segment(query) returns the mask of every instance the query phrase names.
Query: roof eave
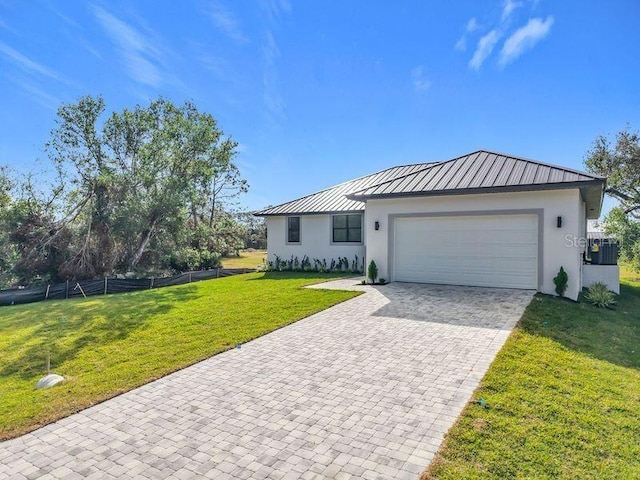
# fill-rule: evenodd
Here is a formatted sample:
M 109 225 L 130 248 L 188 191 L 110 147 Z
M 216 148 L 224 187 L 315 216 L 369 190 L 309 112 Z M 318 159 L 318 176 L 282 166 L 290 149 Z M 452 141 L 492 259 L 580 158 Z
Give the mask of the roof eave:
M 444 196 L 495 193 L 504 193 L 534 191 L 555 190 L 577 188 L 586 188 L 592 186 L 604 186 L 604 179 L 594 179 L 594 180 L 571 182 L 537 184 L 506 186 L 484 187 L 459 189 L 412 192 L 405 192 L 381 194 L 374 194 L 366 195 L 354 193 L 346 196 L 351 200 L 354 200 L 366 202 L 367 200 L 374 199 L 404 198 L 415 197 Z
M 257 212 L 253 214 L 254 216 L 263 217 L 288 216 L 318 215 L 339 214 L 352 214 L 363 213 L 365 209 L 361 209 L 357 210 L 337 210 L 327 211 L 305 212 L 304 211 L 298 212 L 294 211 L 290 212 L 271 213 L 261 212 Z
M 590 220 L 598 219 L 601 214 L 605 191 L 606 185 L 606 179 L 601 182 L 594 182 L 585 188 L 581 189 L 581 194 L 586 206 L 586 217 Z

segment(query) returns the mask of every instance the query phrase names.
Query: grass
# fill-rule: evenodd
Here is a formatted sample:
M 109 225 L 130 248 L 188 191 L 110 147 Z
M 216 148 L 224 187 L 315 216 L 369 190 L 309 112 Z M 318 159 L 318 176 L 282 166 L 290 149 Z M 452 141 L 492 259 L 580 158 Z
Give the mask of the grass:
M 623 267 L 621 292 L 616 310 L 599 309 L 585 302 L 577 303 L 541 295 L 537 295 L 492 365 L 474 396 L 474 400 L 483 399 L 489 404 L 488 410 L 474 402 L 469 403 L 454 427 L 450 430 L 440 451 L 422 479 L 596 478 L 640 478 L 640 329 L 640 276 Z
M 264 262 L 267 255 L 267 250 L 256 250 L 254 251 L 245 251 L 241 252 L 239 257 L 226 257 L 222 258 L 222 268 L 250 268 L 254 269 Z
M 305 289 L 300 287 L 332 278 L 328 274 L 276 273 L 255 273 L 179 286 L 117 295 L 0 308 L 0 440 L 16 436 L 143 384 L 334 305 L 358 294 L 353 292 Z M 68 379 L 54 388 L 35 391 L 34 384 L 45 374 L 46 350 L 51 352 L 52 371 L 63 375 Z

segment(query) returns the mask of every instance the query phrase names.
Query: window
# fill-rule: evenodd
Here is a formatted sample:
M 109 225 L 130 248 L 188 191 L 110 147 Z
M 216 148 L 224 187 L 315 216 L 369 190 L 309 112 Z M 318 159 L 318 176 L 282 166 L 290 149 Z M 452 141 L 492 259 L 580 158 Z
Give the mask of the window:
M 333 215 L 333 234 L 332 238 L 334 243 L 347 242 L 362 243 L 362 216 L 359 214 L 355 215 Z
M 300 243 L 300 217 L 287 217 L 287 243 Z

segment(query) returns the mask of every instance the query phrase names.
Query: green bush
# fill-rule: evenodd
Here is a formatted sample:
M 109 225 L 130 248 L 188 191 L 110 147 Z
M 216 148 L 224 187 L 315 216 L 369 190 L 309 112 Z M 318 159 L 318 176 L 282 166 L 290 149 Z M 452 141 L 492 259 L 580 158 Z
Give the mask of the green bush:
M 374 260 L 371 260 L 368 267 L 367 274 L 368 278 L 370 279 L 371 283 L 375 283 L 376 280 L 378 276 L 378 269 L 376 264 Z
M 562 266 L 561 266 L 557 276 L 553 280 L 555 286 L 555 290 L 557 294 L 561 297 L 563 297 L 567 289 L 568 281 L 568 275 Z
M 218 268 L 220 265 L 220 256 L 218 253 L 207 250 L 200 250 L 193 248 L 182 248 L 173 253 L 169 259 L 169 266 L 174 270 L 180 272 L 184 272 L 188 271 Z
M 615 294 L 608 289 L 607 285 L 601 282 L 596 282 L 590 286 L 586 294 L 585 293 L 585 298 L 594 305 L 600 308 L 612 308 L 616 303 Z

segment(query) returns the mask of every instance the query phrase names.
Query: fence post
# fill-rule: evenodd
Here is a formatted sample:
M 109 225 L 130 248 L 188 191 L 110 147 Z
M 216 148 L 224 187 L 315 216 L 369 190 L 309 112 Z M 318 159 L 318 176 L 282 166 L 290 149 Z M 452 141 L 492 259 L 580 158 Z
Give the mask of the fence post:
M 154 284 L 154 277 L 151 277 L 150 280 L 150 287 L 148 288 L 152 289 Z
M 105 275 L 104 282 L 104 295 L 108 294 L 107 293 L 107 289 L 108 283 L 107 283 L 108 281 L 106 276 Z
M 192 273 L 190 270 L 188 273 L 188 283 L 191 283 L 192 279 Z
M 45 296 L 45 300 L 48 300 L 49 290 L 50 290 L 50 286 L 48 283 Z
M 66 285 L 66 294 L 65 298 L 68 299 L 69 297 L 69 281 L 67 278 Z
M 220 274 L 220 268 L 219 266 L 216 270 L 216 278 L 219 278 Z

